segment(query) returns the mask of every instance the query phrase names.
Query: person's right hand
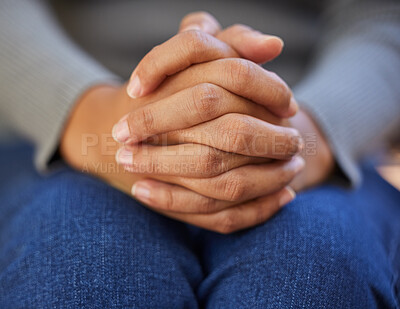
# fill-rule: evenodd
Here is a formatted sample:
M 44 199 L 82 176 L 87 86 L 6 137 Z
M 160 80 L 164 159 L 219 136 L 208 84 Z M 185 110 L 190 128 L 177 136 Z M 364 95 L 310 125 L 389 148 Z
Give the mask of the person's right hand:
M 241 165 L 252 163 L 260 163 L 260 157 L 288 158 L 296 152 L 298 139 L 291 138 L 298 135 L 296 131 L 268 124 L 248 115 L 260 118 L 265 117 L 272 122 L 274 117 L 261 106 L 234 94 L 235 92 L 261 103 L 271 103 L 271 93 L 266 91 L 254 94 L 249 91 L 250 86 L 257 85 L 262 88 L 266 83 L 271 89 L 275 84 L 280 89 L 276 92 L 287 99 L 282 101 L 288 109 L 291 95 L 287 87 L 274 76 L 255 65 L 251 70 L 247 70 L 249 63 L 236 59 L 225 59 L 196 65 L 171 77 L 152 95 L 129 101 L 123 88 L 99 87 L 91 90 L 78 105 L 65 132 L 61 149 L 64 156 L 73 166 L 96 174 L 124 191 L 129 192 L 134 182 L 144 176 L 143 174 L 130 174 L 112 167 L 110 157 L 104 155 L 104 145 L 107 141 L 102 143 L 101 136 L 108 132 L 116 118 L 133 110 L 128 119 L 135 119 L 134 111 L 139 109 L 138 118 L 151 121 L 136 131 L 141 139 L 159 133 L 167 133 L 169 142 L 175 138 L 178 142 L 189 136 L 194 139 L 187 146 L 200 149 L 198 156 L 175 152 L 174 163 L 169 156 L 156 156 L 162 152 L 152 151 L 159 149 L 157 145 L 149 146 L 151 156 L 135 156 L 135 159 L 141 158 L 151 165 L 156 158 L 159 163 L 172 164 L 180 164 L 191 157 L 201 162 L 232 163 L 203 178 L 208 166 L 197 175 L 171 175 L 167 172 L 160 175 L 153 171 L 150 177 L 190 188 L 204 197 L 212 196 L 221 200 L 213 209 L 203 209 L 204 203 L 192 208 L 192 212 L 209 212 L 214 215 L 220 213 L 220 220 L 239 209 L 245 214 L 247 211 L 242 201 L 267 194 L 269 202 L 259 201 L 265 212 L 255 218 L 247 216 L 236 219 L 244 223 L 237 226 L 241 228 L 251 226 L 271 215 L 271 207 L 267 210 L 268 205 L 280 205 L 279 201 L 290 201 L 281 197 L 291 195 L 284 187 L 301 168 L 303 163 L 297 159 L 275 163 L 270 163 L 266 166 L 257 165 L 257 172 L 253 165 Z M 224 133 L 217 140 L 199 140 L 195 133 L 205 129 L 216 128 L 218 132 L 226 133 L 237 132 L 233 137 L 259 134 L 270 139 L 276 134 L 285 138 L 286 142 L 282 152 L 277 156 L 271 152 L 257 153 L 245 149 L 236 142 L 223 144 Z M 214 113 L 204 117 L 205 110 L 196 110 L 198 103 L 212 102 L 217 102 L 221 110 L 214 109 Z M 98 142 L 85 153 L 82 143 L 82 137 L 85 133 L 100 137 Z M 247 157 L 229 153 L 229 145 L 247 152 Z M 197 225 L 211 229 L 220 230 L 219 226 L 210 222 L 205 224 L 198 221 Z M 114 153 L 117 147 L 109 141 L 108 153 Z M 256 211 L 257 203 L 253 202 L 252 207 L 248 207 L 249 213 Z M 233 121 L 222 121 L 219 116 L 234 117 Z M 221 78 L 214 72 L 230 73 Z M 160 102 L 164 103 L 164 109 L 159 113 Z M 242 204 L 241 208 L 231 207 L 238 203 Z M 207 150 L 210 146 L 221 150 Z M 202 126 L 196 130 L 196 121 Z M 245 191 L 244 184 L 252 186 Z M 138 165 L 146 166 L 146 162 L 142 161 Z M 200 94 L 200 101 L 194 99 Z M 166 210 L 174 213 L 180 210 Z M 257 84 L 261 79 L 265 84 Z M 275 110 L 285 112 L 285 108 Z M 97 117 L 92 117 L 95 109 Z M 174 132 L 169 132 L 172 124 Z M 213 133 L 206 138 L 212 139 Z M 281 93 L 284 88 L 288 93 Z M 240 114 L 231 115 L 232 111 Z M 162 120 L 165 115 L 167 122 Z M 153 131 L 159 125 L 160 129 Z M 245 175 L 251 171 L 251 176 Z M 182 129 L 182 125 L 189 129 Z M 193 220 L 187 221 L 196 224 Z M 225 91 L 227 87 L 231 92 Z M 210 95 L 212 100 L 207 100 Z
M 265 78 L 253 85 L 249 83 L 246 75 L 253 75 L 258 73 L 255 63 L 263 63 L 273 60 L 281 53 L 283 46 L 283 41 L 277 37 L 263 34 L 243 25 L 234 25 L 220 32 L 219 25 L 211 15 L 203 12 L 189 14 L 183 20 L 181 26 L 181 32 L 164 43 L 155 47 L 145 56 L 132 73 L 127 89 L 128 95 L 133 98 L 143 97 L 149 94 L 162 83 L 164 79 L 188 68 L 193 65 L 228 58 L 238 58 L 237 63 L 225 62 L 228 67 L 224 68 L 224 63 L 219 66 L 219 71 L 213 71 L 212 68 L 208 68 L 210 75 L 208 79 L 210 83 L 216 83 L 235 93 L 237 89 L 232 90 L 231 85 L 227 83 L 217 74 L 221 73 L 222 77 L 243 82 L 234 86 L 245 88 L 240 90 L 246 96 L 255 102 L 264 106 L 278 117 L 286 118 L 294 116 L 298 110 L 298 106 L 290 90 L 283 80 L 274 73 L 263 70 L 269 77 L 267 84 Z M 208 32 L 192 30 L 195 22 L 200 23 L 199 19 L 203 23 L 203 27 L 207 28 Z M 235 64 L 235 68 L 230 67 Z M 260 96 L 256 92 L 261 92 Z M 227 76 L 230 73 L 234 75 Z

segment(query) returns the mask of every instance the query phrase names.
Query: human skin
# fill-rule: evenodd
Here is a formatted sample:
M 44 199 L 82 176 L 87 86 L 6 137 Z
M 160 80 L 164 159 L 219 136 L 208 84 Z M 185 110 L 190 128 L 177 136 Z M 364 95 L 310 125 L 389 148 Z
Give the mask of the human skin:
M 194 66 L 169 78 L 153 93 L 142 98 L 132 100 L 125 94 L 125 87 L 98 86 L 90 90 L 81 98 L 72 114 L 61 143 L 61 152 L 66 160 L 79 170 L 83 169 L 102 178 L 111 184 L 128 193 L 134 183 L 146 185 L 163 186 L 156 195 L 160 198 L 164 197 L 165 204 L 156 203 L 152 206 L 151 199 L 147 201 L 148 206 L 168 216 L 209 229 L 225 233 L 252 226 L 264 221 L 293 198 L 292 192 L 285 186 L 303 166 L 302 160 L 297 159 L 287 160 L 297 152 L 284 153 L 284 160 L 270 163 L 271 154 L 264 154 L 265 160 L 251 153 L 239 155 L 232 154 L 221 146 L 225 152 L 211 151 L 218 143 L 206 148 L 207 141 L 192 140 L 189 146 L 204 146 L 199 151 L 201 162 L 213 162 L 217 157 L 217 162 L 223 162 L 225 166 L 214 174 L 207 174 L 207 170 L 201 170 L 199 175 L 166 175 L 130 173 L 123 169 L 116 169 L 113 155 L 118 147 L 108 135 L 108 141 L 103 139 L 122 115 L 162 101 L 181 90 L 192 89 L 195 84 L 199 89 L 208 87 L 201 79 L 201 66 L 215 65 L 214 71 L 218 71 L 218 64 L 210 62 L 206 64 Z M 232 116 L 231 110 L 235 112 L 236 124 L 241 122 L 246 114 L 274 123 L 282 125 L 283 121 L 269 112 L 263 107 L 243 98 L 235 97 L 237 101 L 227 100 L 224 116 Z M 166 134 L 167 141 L 172 142 L 191 135 L 183 129 Z M 100 142 L 83 150 L 82 138 L 84 134 L 98 137 Z M 176 159 L 180 154 L 183 159 L 190 157 L 185 152 L 179 153 L 180 149 L 174 149 L 174 156 L 160 156 L 156 158 Z M 291 114 L 288 110 L 291 101 L 289 100 L 283 108 L 274 111 Z M 215 126 L 216 119 L 206 122 L 206 127 L 217 128 L 222 126 Z M 145 180 L 141 182 L 136 181 L 150 176 L 163 182 Z M 184 197 L 190 197 L 190 203 L 176 205 L 176 201 L 185 202 Z M 274 127 L 261 127 L 261 131 L 274 132 Z M 247 119 L 256 126 L 262 124 L 252 117 Z M 283 135 L 294 137 L 298 134 L 291 130 Z M 176 197 L 178 190 L 180 198 L 171 200 L 167 197 Z M 157 145 L 147 147 L 147 151 L 152 151 Z M 258 77 L 246 81 L 254 84 Z M 281 136 L 283 127 L 279 127 L 278 132 Z M 228 56 L 234 56 L 227 48 Z M 92 117 L 95 109 L 97 118 Z M 255 165 L 263 162 L 269 162 L 261 165 Z M 251 184 L 248 189 L 243 186 Z M 249 130 L 248 135 L 255 133 Z M 136 147 L 136 151 L 140 151 L 140 147 Z M 269 182 L 264 179 L 276 180 Z M 166 128 L 161 128 L 160 134 Z M 214 159 L 210 160 L 210 153 Z M 239 71 L 243 68 L 236 67 Z

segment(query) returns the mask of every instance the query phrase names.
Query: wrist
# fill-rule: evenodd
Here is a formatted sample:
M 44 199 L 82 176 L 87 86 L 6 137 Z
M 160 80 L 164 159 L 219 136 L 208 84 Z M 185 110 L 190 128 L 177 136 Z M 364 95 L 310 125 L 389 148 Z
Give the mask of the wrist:
M 335 163 L 334 157 L 328 142 L 325 136 L 311 116 L 305 110 L 300 110 L 294 117 L 290 119 L 292 126 L 298 130 L 302 136 L 305 142 L 305 146 L 301 154 L 306 162 L 306 167 L 297 177 L 294 182 L 295 189 L 299 190 L 316 185 L 327 179 L 334 169 Z
M 111 85 L 97 85 L 89 89 L 78 99 L 71 112 L 60 141 L 60 151 L 61 155 L 65 161 L 77 169 L 82 169 L 88 160 L 96 161 L 105 160 L 101 156 L 102 141 L 107 133 L 111 132 L 111 128 L 114 122 L 118 120 L 117 112 L 117 108 L 109 108 L 119 95 L 119 88 Z

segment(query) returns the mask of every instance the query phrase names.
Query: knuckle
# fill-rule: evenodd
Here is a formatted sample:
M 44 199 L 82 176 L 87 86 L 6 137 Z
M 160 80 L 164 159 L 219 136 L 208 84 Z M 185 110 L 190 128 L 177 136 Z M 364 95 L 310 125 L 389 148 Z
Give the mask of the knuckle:
M 209 214 L 214 212 L 216 206 L 216 202 L 215 199 L 209 198 L 205 198 L 202 202 L 200 206 L 201 210 L 202 213 Z
M 176 206 L 176 202 L 173 194 L 170 190 L 166 190 L 164 193 L 164 206 L 165 210 L 170 211 L 171 211 L 175 210 Z
M 161 47 L 161 45 L 159 44 L 151 48 L 150 53 L 155 54 L 156 54 L 160 51 Z
M 222 159 L 217 150 L 213 148 L 210 147 L 207 151 L 201 150 L 201 152 L 199 156 L 195 159 L 195 164 L 198 166 L 197 169 L 200 173 L 202 178 L 203 177 L 210 177 L 215 175 L 219 172 Z
M 139 118 L 139 122 L 144 130 L 144 131 L 149 133 L 150 134 L 153 132 L 154 128 L 154 118 L 153 111 L 149 108 L 144 108 L 140 111 Z
M 147 76 L 152 76 L 155 72 L 159 72 L 160 70 L 159 64 L 160 54 L 162 54 L 162 47 L 161 45 L 157 45 L 152 48 L 144 57 L 135 70 L 137 75 L 139 75 L 141 79 L 142 80 L 147 78 Z
M 214 118 L 217 114 L 221 94 L 219 88 L 213 84 L 206 83 L 195 86 L 192 91 L 193 96 L 192 100 L 194 104 L 194 107 L 198 115 L 202 121 L 207 120 Z
M 238 220 L 234 214 L 230 212 L 225 212 L 221 217 L 218 222 L 217 227 L 217 231 L 222 234 L 228 234 L 234 232 L 237 228 L 237 220 Z
M 140 70 L 142 74 L 143 73 L 141 76 L 147 76 L 145 75 L 151 73 L 150 70 L 152 71 L 156 71 L 157 72 L 154 67 L 158 62 L 159 57 L 162 52 L 162 46 L 160 45 L 156 45 L 145 55 L 143 59 L 140 63 L 137 71 L 138 75 Z
M 222 191 L 224 196 L 226 200 L 235 202 L 239 201 L 243 199 L 246 192 L 246 187 L 245 182 L 241 173 L 235 172 L 237 173 L 233 173 L 227 177 L 223 185 L 223 187 Z
M 212 173 L 216 168 L 216 167 L 220 165 L 221 163 L 222 158 L 220 156 L 217 150 L 213 148 L 209 148 L 209 149 L 206 154 L 202 156 L 202 161 L 201 163 L 209 173 Z
M 126 118 L 128 125 L 130 133 L 136 131 L 136 126 L 134 126 L 138 123 L 138 119 L 137 114 L 135 111 L 128 113 L 127 120 Z
M 228 146 L 231 151 L 236 151 L 241 153 L 247 150 L 252 142 L 253 130 L 252 126 L 247 122 L 243 116 L 235 114 L 231 114 L 229 118 L 230 118 L 226 123 L 228 135 L 227 143 L 228 142 Z
M 228 124 L 229 130 L 231 130 L 236 131 L 233 133 L 240 133 L 246 130 L 247 125 L 242 116 L 238 114 L 231 114 L 230 116 L 229 114 Z
M 232 82 L 235 89 L 240 92 L 250 87 L 252 83 L 252 79 L 254 75 L 254 65 L 250 61 L 243 59 L 233 59 L 229 61 L 229 65 L 227 67 L 228 72 L 228 76 L 230 77 Z
M 180 34 L 182 37 L 182 46 L 186 52 L 186 53 L 190 55 L 190 54 L 194 55 L 196 59 L 201 55 L 206 48 L 206 36 L 203 32 L 195 30 L 189 30 L 191 31 L 187 31 Z
M 273 72 L 269 72 L 271 75 L 272 79 L 276 81 L 274 85 L 271 94 L 272 92 L 272 99 L 275 101 L 282 102 L 285 106 L 289 106 L 291 97 L 292 96 L 291 92 L 289 88 L 286 84 L 277 74 Z

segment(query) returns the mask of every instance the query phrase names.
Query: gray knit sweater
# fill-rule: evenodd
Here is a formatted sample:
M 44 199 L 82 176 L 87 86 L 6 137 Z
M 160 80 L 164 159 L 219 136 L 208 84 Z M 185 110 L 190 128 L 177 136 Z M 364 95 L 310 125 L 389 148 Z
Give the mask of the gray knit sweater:
M 98 83 L 111 82 L 127 77 L 137 63 L 152 46 L 166 40 L 176 32 L 181 18 L 187 13 L 198 9 L 210 11 L 226 26 L 238 22 L 250 25 L 264 32 L 279 35 L 285 40 L 285 51 L 279 59 L 267 65 L 268 69 L 278 72 L 295 90 L 296 97 L 314 117 L 328 138 L 340 167 L 353 184 L 358 184 L 361 178 L 356 162 L 381 141 L 385 141 L 392 135 L 397 134 L 400 123 L 400 1 L 378 0 L 326 0 L 246 1 L 184 1 L 164 1 L 92 0 L 80 1 L 0 0 L 0 129 L 4 132 L 18 133 L 32 140 L 36 146 L 35 164 L 39 170 L 45 170 L 57 148 L 63 127 L 74 102 L 87 88 Z

